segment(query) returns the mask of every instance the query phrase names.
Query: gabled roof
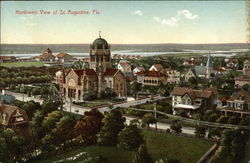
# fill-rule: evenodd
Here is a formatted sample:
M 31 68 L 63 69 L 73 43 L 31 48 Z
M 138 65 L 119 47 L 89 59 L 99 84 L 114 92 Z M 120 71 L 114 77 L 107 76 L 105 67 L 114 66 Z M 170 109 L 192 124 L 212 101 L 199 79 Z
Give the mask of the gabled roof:
M 228 101 L 241 100 L 246 101 L 244 102 L 250 103 L 250 91 L 247 91 L 243 90 L 241 91 L 240 91 L 235 94 L 228 99 Z
M 106 69 L 106 70 L 103 75 L 104 76 L 113 76 L 120 70 L 116 69 L 110 68 L 112 69 Z
M 10 123 L 10 119 L 13 118 L 11 117 L 15 115 L 12 115 L 18 111 L 20 111 L 18 112 L 22 115 L 23 119 L 22 122 L 27 122 L 27 124 L 29 120 L 28 119 L 26 112 L 18 107 L 10 105 L 4 104 L 0 104 L 0 116 L 3 117 L 3 116 L 1 115 L 6 114 L 6 120 L 4 121 L 1 120 L 1 122 L 0 120 L 1 124 L 6 125 L 10 125 L 11 121 Z M 15 123 L 14 121 L 13 123 Z
M 136 74 L 138 75 L 142 75 L 150 77 L 165 77 L 166 75 L 158 71 L 153 71 L 155 70 L 151 71 L 141 71 Z
M 160 64 L 153 64 L 155 65 L 151 65 L 153 66 L 158 70 L 163 70 L 163 66 Z
M 195 74 L 195 75 L 199 76 L 200 75 L 206 75 L 206 67 L 204 66 L 195 66 L 194 70 Z
M 214 94 L 216 94 L 216 92 L 214 88 L 199 90 L 195 90 L 184 87 L 175 87 L 172 92 L 173 95 L 182 96 L 186 94 L 188 94 L 192 99 L 197 98 L 208 98 Z
M 42 55 L 35 57 L 39 59 L 44 59 L 52 57 L 53 58 L 55 58 L 54 54 L 53 56 L 52 53 L 43 53 Z
M 74 72 L 80 77 L 85 74 L 88 76 L 96 76 L 97 75 L 95 71 L 93 70 L 95 69 L 73 69 Z
M 72 57 L 72 56 L 66 53 L 59 53 L 55 56 L 58 58 L 62 58 L 66 56 Z

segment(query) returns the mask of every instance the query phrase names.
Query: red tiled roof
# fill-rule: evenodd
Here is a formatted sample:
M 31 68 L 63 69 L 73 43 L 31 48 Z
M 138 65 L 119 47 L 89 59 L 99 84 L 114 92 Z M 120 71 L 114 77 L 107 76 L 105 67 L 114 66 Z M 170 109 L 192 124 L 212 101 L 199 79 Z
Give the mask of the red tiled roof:
M 150 77 L 162 77 L 166 76 L 166 75 L 157 71 L 141 71 L 136 74 L 138 75 L 142 75 Z
M 83 75 L 84 74 L 86 74 L 88 76 L 96 76 L 97 75 L 95 71 L 93 70 L 95 69 L 73 69 L 74 71 L 79 77 Z
M 61 58 L 65 56 L 71 56 L 69 54 L 65 53 L 60 53 L 56 55 L 56 57 Z
M 160 64 L 154 64 L 153 66 L 158 70 L 164 69 L 162 68 L 164 67 Z
M 119 70 L 118 69 L 114 69 L 110 68 L 112 69 L 107 69 L 105 73 L 102 75 L 107 76 L 114 76 Z

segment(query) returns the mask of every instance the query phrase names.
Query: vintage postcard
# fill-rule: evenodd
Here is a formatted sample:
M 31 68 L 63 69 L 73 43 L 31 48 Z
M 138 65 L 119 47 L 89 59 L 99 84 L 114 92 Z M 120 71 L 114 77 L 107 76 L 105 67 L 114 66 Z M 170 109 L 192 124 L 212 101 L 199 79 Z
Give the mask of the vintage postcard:
M 186 1 L 167 1 L 1 1 L 1 39 L 0 62 L 0 163 L 27 162 L 61 163 L 66 162 L 109 163 L 250 163 L 250 18 L 250 0 Z

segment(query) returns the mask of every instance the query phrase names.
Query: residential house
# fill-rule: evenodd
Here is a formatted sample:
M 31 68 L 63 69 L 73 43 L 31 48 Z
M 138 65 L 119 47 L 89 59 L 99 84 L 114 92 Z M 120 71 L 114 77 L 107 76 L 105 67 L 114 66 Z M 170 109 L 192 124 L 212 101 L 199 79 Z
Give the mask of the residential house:
M 126 60 L 120 60 L 117 66 L 118 70 L 121 70 L 122 74 L 123 73 L 128 77 L 132 77 L 133 76 L 132 71 L 130 64 L 130 62 Z
M 173 113 L 176 114 L 176 111 L 180 109 L 186 110 L 191 117 L 192 112 L 193 113 L 195 113 L 201 109 L 205 107 L 211 109 L 215 108 L 215 101 L 216 101 L 218 97 L 218 93 L 217 88 L 213 87 L 201 90 L 190 89 L 185 87 L 175 87 L 172 92 L 172 101 Z
M 225 75 L 230 71 L 225 71 L 217 70 L 213 68 L 213 64 L 212 62 L 211 55 L 208 55 L 208 57 L 207 62 L 205 66 L 202 63 L 200 66 L 196 66 L 193 68 L 189 69 L 189 71 L 184 75 L 185 79 L 185 81 L 187 81 L 192 77 L 198 77 L 205 78 L 209 80 L 212 80 Z
M 180 72 L 179 72 L 176 70 L 174 70 L 170 68 L 166 68 L 165 70 L 164 68 L 164 73 L 167 77 L 167 82 L 170 83 L 177 83 L 177 85 L 180 81 Z
M 227 101 L 227 105 L 224 106 L 220 108 L 220 111 L 226 115 L 224 116 L 235 115 L 246 116 L 250 116 L 250 91 L 248 91 L 242 90 L 232 95 Z
M 133 71 L 133 75 L 136 76 L 138 72 L 142 71 L 146 71 L 145 70 L 142 66 L 138 66 L 134 68 Z
M 43 62 L 54 62 L 55 61 L 55 57 L 56 56 L 52 55 L 52 51 L 48 48 L 48 49 L 44 51 L 42 55 L 35 57 L 35 60 Z
M 150 71 L 157 71 L 163 73 L 164 73 L 164 69 L 162 65 L 160 64 L 155 64 L 151 66 L 149 70 Z
M 0 106 L 0 128 L 4 129 L 9 128 L 16 129 L 20 129 L 25 127 L 28 126 L 28 122 L 29 122 L 26 112 L 20 108 L 15 106 L 4 104 L 1 101 Z
M 154 86 L 160 86 L 161 84 L 165 85 L 167 82 L 167 76 L 164 74 L 158 71 L 152 70 L 154 71 L 141 71 L 137 73 L 137 81 L 138 83 L 142 83 L 143 85 Z
M 247 84 L 250 85 L 250 60 L 248 59 L 244 61 L 243 74 L 242 76 L 238 77 L 235 78 L 235 86 L 238 87 L 242 87 L 242 86 Z
M 0 56 L 0 63 L 7 62 L 16 62 L 17 60 L 15 56 Z
M 60 53 L 56 55 L 55 60 L 61 63 L 67 62 L 71 62 L 74 61 L 74 58 L 70 55 L 66 53 Z

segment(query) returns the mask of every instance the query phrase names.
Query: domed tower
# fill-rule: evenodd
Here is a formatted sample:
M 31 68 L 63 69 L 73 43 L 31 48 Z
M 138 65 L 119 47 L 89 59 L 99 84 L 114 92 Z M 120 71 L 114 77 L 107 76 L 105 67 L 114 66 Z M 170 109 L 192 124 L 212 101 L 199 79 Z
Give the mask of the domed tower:
M 96 39 L 90 46 L 90 68 L 95 70 L 98 74 L 99 72 L 103 73 L 105 72 L 107 68 L 111 68 L 111 59 L 110 46 L 106 40 L 100 37 L 102 36 L 99 33 L 99 38 Z

